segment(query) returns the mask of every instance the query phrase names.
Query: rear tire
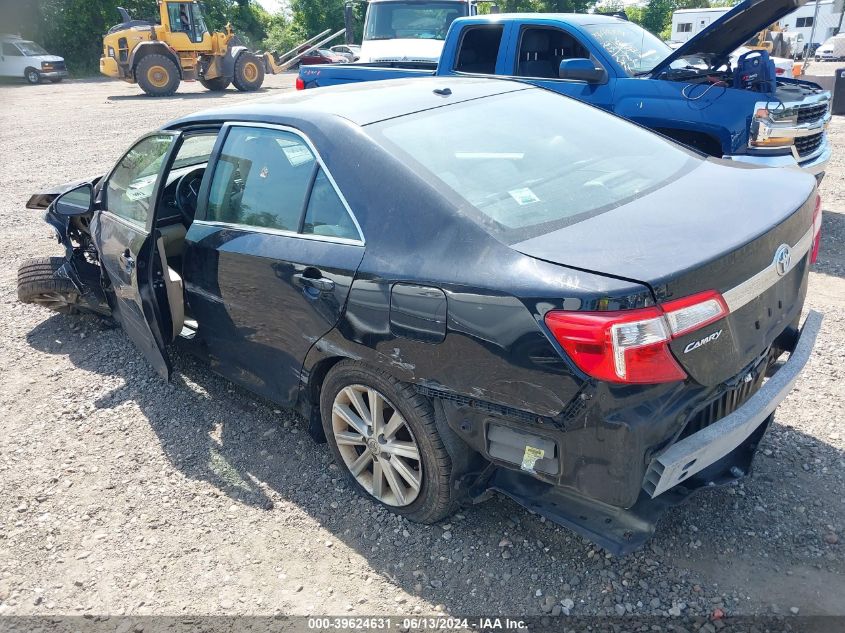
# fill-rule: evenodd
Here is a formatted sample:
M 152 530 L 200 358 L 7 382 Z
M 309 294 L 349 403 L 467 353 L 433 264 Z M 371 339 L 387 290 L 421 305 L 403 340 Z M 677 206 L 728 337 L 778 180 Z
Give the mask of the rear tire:
M 174 62 L 169 58 L 159 54 L 149 54 L 141 59 L 136 66 L 135 75 L 137 82 L 143 91 L 149 95 L 159 97 L 175 94 L 180 82 L 179 70 Z
M 237 56 L 234 68 L 234 74 L 232 82 L 238 91 L 254 91 L 259 89 L 263 82 L 265 72 L 264 71 L 263 61 L 251 53 L 243 52 Z
M 19 301 L 26 303 L 33 303 L 63 314 L 71 314 L 78 312 L 79 295 L 77 290 L 70 280 L 55 275 L 56 271 L 67 261 L 61 257 L 49 257 L 25 260 L 20 266 L 18 272 L 17 292 Z
M 229 86 L 231 82 L 228 78 L 221 77 L 210 79 L 199 79 L 199 81 L 207 90 L 216 92 L 223 91 Z
M 346 360 L 334 366 L 323 381 L 320 397 L 320 411 L 325 434 L 336 463 L 347 475 L 351 484 L 360 494 L 378 502 L 390 511 L 420 523 L 435 523 L 452 514 L 458 505 L 450 485 L 452 460 L 438 432 L 431 403 L 410 386 L 360 363 Z M 358 426 L 364 425 L 364 434 L 359 434 L 354 426 L 346 422 L 349 411 Z M 373 416 L 371 398 L 382 402 L 374 408 L 382 414 Z
M 26 68 L 24 76 L 28 83 L 35 85 L 41 83 L 41 75 L 36 69 L 32 68 Z

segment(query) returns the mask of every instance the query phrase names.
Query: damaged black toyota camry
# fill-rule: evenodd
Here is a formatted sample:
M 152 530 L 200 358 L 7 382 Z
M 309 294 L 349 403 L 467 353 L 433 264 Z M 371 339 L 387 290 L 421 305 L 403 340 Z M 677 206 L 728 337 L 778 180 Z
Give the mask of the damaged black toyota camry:
M 171 375 L 167 347 L 174 342 L 207 359 L 213 370 L 264 397 L 302 412 L 314 437 L 326 441 L 356 490 L 414 521 L 438 522 L 459 506 L 498 491 L 618 554 L 634 550 L 649 538 L 661 513 L 702 487 L 745 477 L 761 439 L 812 352 L 822 317 L 813 311 L 800 323 L 810 266 L 816 258 L 822 221 L 814 178 L 797 170 L 759 168 L 707 158 L 626 121 L 554 93 L 515 82 L 482 79 L 434 78 L 339 87 L 257 101 L 182 118 L 142 138 L 102 177 L 35 195 L 27 206 L 44 210 L 66 250 L 65 256 L 23 263 L 19 275 L 19 299 L 65 311 L 88 310 L 114 317 L 162 377 Z

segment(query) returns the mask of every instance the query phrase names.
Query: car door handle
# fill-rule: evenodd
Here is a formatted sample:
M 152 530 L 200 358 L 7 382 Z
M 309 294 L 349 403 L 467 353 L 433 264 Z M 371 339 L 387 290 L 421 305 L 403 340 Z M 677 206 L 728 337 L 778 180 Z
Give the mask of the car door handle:
M 119 256 L 119 261 L 124 270 L 127 274 L 131 274 L 135 266 L 135 261 L 130 252 L 128 248 Z
M 328 292 L 334 290 L 335 283 L 330 279 L 323 277 L 316 278 L 303 275 L 305 274 L 298 273 L 293 276 L 301 286 L 313 288 L 322 292 Z

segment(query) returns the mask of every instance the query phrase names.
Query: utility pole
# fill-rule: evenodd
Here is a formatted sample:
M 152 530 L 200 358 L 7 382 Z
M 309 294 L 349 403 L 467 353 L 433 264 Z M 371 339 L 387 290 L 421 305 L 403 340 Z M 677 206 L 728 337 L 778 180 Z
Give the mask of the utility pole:
M 820 3 L 819 0 L 816 0 L 813 21 L 809 42 L 808 55 L 812 46 L 818 19 L 819 7 Z
M 345 38 L 345 43 L 348 45 L 354 44 L 354 22 L 353 5 L 351 0 L 347 0 L 344 5 Z

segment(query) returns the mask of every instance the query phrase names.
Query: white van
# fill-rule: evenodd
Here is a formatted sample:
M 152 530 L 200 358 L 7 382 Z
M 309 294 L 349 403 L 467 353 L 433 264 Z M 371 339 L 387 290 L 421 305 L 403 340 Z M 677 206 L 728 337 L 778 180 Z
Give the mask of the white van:
M 64 59 L 58 56 L 48 54 L 42 47 L 32 41 L 26 40 L 17 35 L 0 35 L 0 77 L 24 77 L 29 83 L 36 84 L 43 79 L 48 79 L 53 82 L 58 82 L 68 76 Z

